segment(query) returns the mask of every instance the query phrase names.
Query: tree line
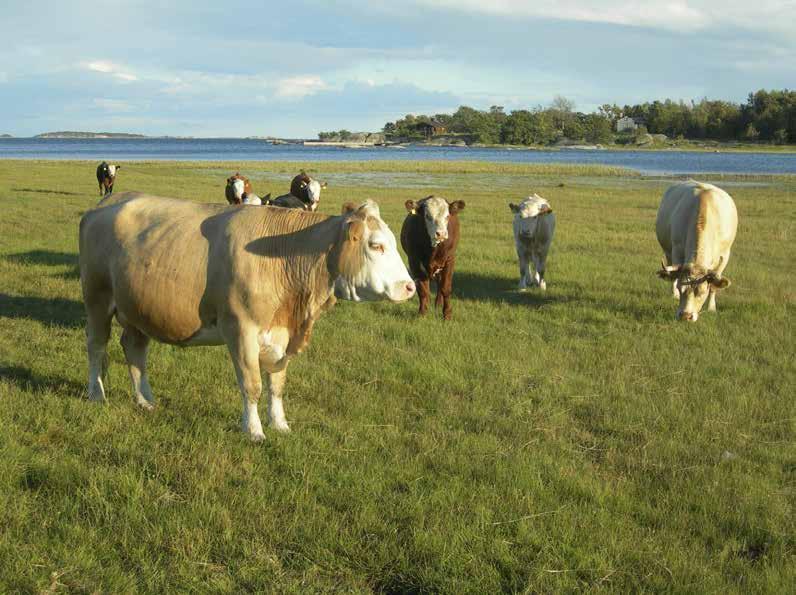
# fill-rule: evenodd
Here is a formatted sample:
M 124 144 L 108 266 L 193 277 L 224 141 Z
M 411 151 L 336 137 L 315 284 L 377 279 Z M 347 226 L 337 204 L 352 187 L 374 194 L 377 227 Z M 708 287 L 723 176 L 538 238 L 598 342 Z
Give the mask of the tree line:
M 647 133 L 662 134 L 674 139 L 760 141 L 782 144 L 796 142 L 796 91 L 782 90 L 760 90 L 749 94 L 747 101 L 741 104 L 721 100 L 675 101 L 668 99 L 621 107 L 615 104 L 604 104 L 594 113 L 577 112 L 572 102 L 562 97 L 556 97 L 550 106 L 516 110 L 507 113 L 502 106 L 492 106 L 487 111 L 461 105 L 454 114 L 414 115 L 410 114 L 394 122 L 385 123 L 383 131 L 388 140 L 412 141 L 425 138 L 423 124 L 433 122 L 444 127 L 447 134 L 468 136 L 471 142 L 489 144 L 546 145 L 563 138 L 597 143 L 622 142 L 624 135 L 615 136 L 616 121 L 624 117 L 634 118 L 643 124 L 629 136 Z

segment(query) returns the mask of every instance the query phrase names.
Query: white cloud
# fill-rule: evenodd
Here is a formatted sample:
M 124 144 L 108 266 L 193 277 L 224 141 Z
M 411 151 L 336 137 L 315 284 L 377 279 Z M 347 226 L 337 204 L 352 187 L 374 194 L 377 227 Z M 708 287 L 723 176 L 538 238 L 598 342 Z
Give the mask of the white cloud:
M 731 25 L 754 30 L 767 30 L 783 32 L 790 29 L 796 21 L 796 3 L 790 0 L 759 0 L 753 3 L 722 0 L 646 0 L 642 2 L 630 3 L 620 0 L 603 0 L 598 3 L 587 0 L 491 0 L 487 3 L 480 0 L 414 0 L 419 4 L 429 7 L 449 10 L 514 17 L 529 17 L 667 29 L 686 32 L 716 26 Z
M 315 94 L 328 88 L 325 82 L 319 76 L 313 75 L 299 76 L 281 79 L 276 86 L 276 96 L 280 98 L 301 98 L 306 96 Z
M 98 60 L 85 63 L 81 65 L 88 70 L 105 74 L 109 74 L 123 81 L 134 81 L 139 80 L 137 76 L 129 72 L 121 66 L 112 62 L 103 60 Z

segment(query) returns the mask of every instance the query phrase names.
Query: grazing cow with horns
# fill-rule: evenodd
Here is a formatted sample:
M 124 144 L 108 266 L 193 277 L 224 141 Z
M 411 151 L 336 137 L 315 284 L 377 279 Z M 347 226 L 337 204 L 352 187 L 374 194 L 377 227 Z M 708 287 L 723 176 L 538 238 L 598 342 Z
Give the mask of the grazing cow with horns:
M 243 402 L 243 428 L 254 442 L 265 439 L 257 407 L 262 388 L 261 369 L 267 371 L 269 424 L 278 431 L 289 431 L 281 400 L 288 362 L 308 344 L 315 321 L 335 303 L 335 297 L 355 301 L 388 300 L 399 303 L 412 297 L 416 289 L 398 252 L 395 237 L 380 216 L 378 206 L 370 200 L 358 207 L 346 204 L 340 217 L 272 208 L 232 208 L 128 192 L 102 202 L 82 217 L 80 224 L 80 277 L 87 315 L 88 393 L 90 400 L 101 401 L 106 397 L 101 377 L 114 314 L 123 329 L 121 341 L 138 405 L 150 410 L 154 403 L 146 371 L 147 348 L 151 338 L 177 346 L 226 345 L 232 358 Z
M 465 208 L 465 202 L 460 200 L 448 203 L 443 197 L 430 196 L 418 201 L 407 200 L 405 204 L 408 214 L 404 221 L 401 232 L 401 244 L 408 257 L 409 269 L 416 284 L 419 301 L 419 311 L 421 315 L 426 313 L 430 295 L 430 279 L 437 281 L 436 307 L 442 302 L 444 320 L 451 320 L 452 309 L 450 301 L 451 297 L 456 251 L 460 235 L 458 213 Z
M 546 283 L 544 277 L 546 266 L 546 260 L 552 241 L 555 228 L 555 216 L 547 200 L 535 194 L 523 200 L 519 205 L 510 203 L 509 208 L 514 214 L 513 228 L 516 251 L 518 255 L 520 275 L 519 289 L 523 290 L 529 286 L 538 286 L 542 291 L 546 290 Z M 534 264 L 534 275 L 530 274 L 530 263 Z
M 673 297 L 679 300 L 677 319 L 695 322 L 704 303 L 708 300 L 708 311 L 716 311 L 716 292 L 730 286 L 730 281 L 723 275 L 737 231 L 738 217 L 733 199 L 723 190 L 713 185 L 692 181 L 671 186 L 664 194 L 657 214 L 656 227 L 657 238 L 664 252 L 662 267 L 658 274 L 661 278 L 672 282 Z
M 322 183 L 312 178 L 302 171 L 299 175 L 295 176 L 292 181 L 289 193 L 271 200 L 266 204 L 286 208 L 294 208 L 314 211 L 317 209 L 320 198 L 321 190 L 328 186 L 325 182 Z
M 100 195 L 104 196 L 113 192 L 113 186 L 116 178 L 117 170 L 121 169 L 121 165 L 108 164 L 108 163 L 104 161 L 97 167 L 96 174 Z

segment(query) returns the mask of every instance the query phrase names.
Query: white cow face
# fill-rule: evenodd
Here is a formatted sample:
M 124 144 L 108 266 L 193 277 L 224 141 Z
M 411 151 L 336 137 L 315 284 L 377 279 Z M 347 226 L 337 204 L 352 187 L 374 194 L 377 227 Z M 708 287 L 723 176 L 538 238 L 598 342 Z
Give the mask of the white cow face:
M 693 268 L 683 271 L 676 281 L 676 286 L 679 292 L 679 304 L 676 316 L 678 320 L 696 322 L 703 306 L 710 294 L 711 289 L 715 290 L 724 289 L 730 285 L 730 280 L 723 277 L 718 277 L 711 272 Z
M 321 183 L 316 180 L 312 179 L 308 184 L 306 189 L 307 191 L 307 195 L 310 201 L 309 208 L 310 210 L 315 211 L 317 208 L 320 199 L 321 189 L 322 188 Z
M 442 197 L 430 196 L 417 202 L 408 199 L 405 203 L 406 210 L 413 214 L 418 214 L 423 217 L 427 233 L 433 248 L 448 239 L 448 224 L 450 215 L 464 209 L 465 205 L 464 201 L 456 201 L 449 203 Z
M 339 247 L 338 262 L 339 275 L 335 281 L 335 294 L 338 298 L 356 301 L 373 301 L 385 299 L 395 302 L 401 302 L 411 298 L 415 292 L 415 286 L 399 254 L 395 237 L 387 225 L 380 217 L 378 206 L 373 201 L 368 201 L 358 208 L 348 205 L 344 206 L 343 237 Z
M 531 240 L 535 236 L 540 217 L 553 212 L 546 199 L 535 194 L 523 200 L 519 205 L 510 203 L 509 208 L 514 214 L 514 227 L 515 239 Z
M 239 178 L 237 178 L 232 181 L 231 186 L 233 190 L 233 194 L 236 200 L 236 202 L 241 203 L 245 192 L 245 181 Z
M 107 167 L 108 169 L 108 174 L 111 178 L 115 177 L 117 169 L 116 165 L 109 164 Z

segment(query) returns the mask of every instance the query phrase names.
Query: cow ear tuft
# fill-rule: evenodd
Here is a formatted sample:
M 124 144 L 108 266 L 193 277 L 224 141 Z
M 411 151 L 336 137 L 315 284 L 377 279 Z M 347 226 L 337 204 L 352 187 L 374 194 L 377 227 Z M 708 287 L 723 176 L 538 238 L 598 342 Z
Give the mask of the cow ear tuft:
M 725 277 L 721 277 L 710 281 L 712 286 L 717 289 L 725 289 L 731 285 L 731 281 Z
M 449 203 L 449 213 L 453 214 L 458 212 L 464 210 L 465 206 L 465 201 L 459 200 Z
M 357 207 L 356 206 L 353 202 L 347 202 L 343 204 L 341 213 L 342 215 L 346 215 L 356 211 Z
M 348 221 L 348 226 L 347 235 L 349 240 L 353 242 L 357 242 L 361 241 L 365 234 L 366 230 L 366 226 L 365 221 L 357 218 L 349 222 Z
M 509 207 L 511 211 L 511 212 L 515 213 L 519 212 L 520 206 L 513 203 L 509 203 Z

